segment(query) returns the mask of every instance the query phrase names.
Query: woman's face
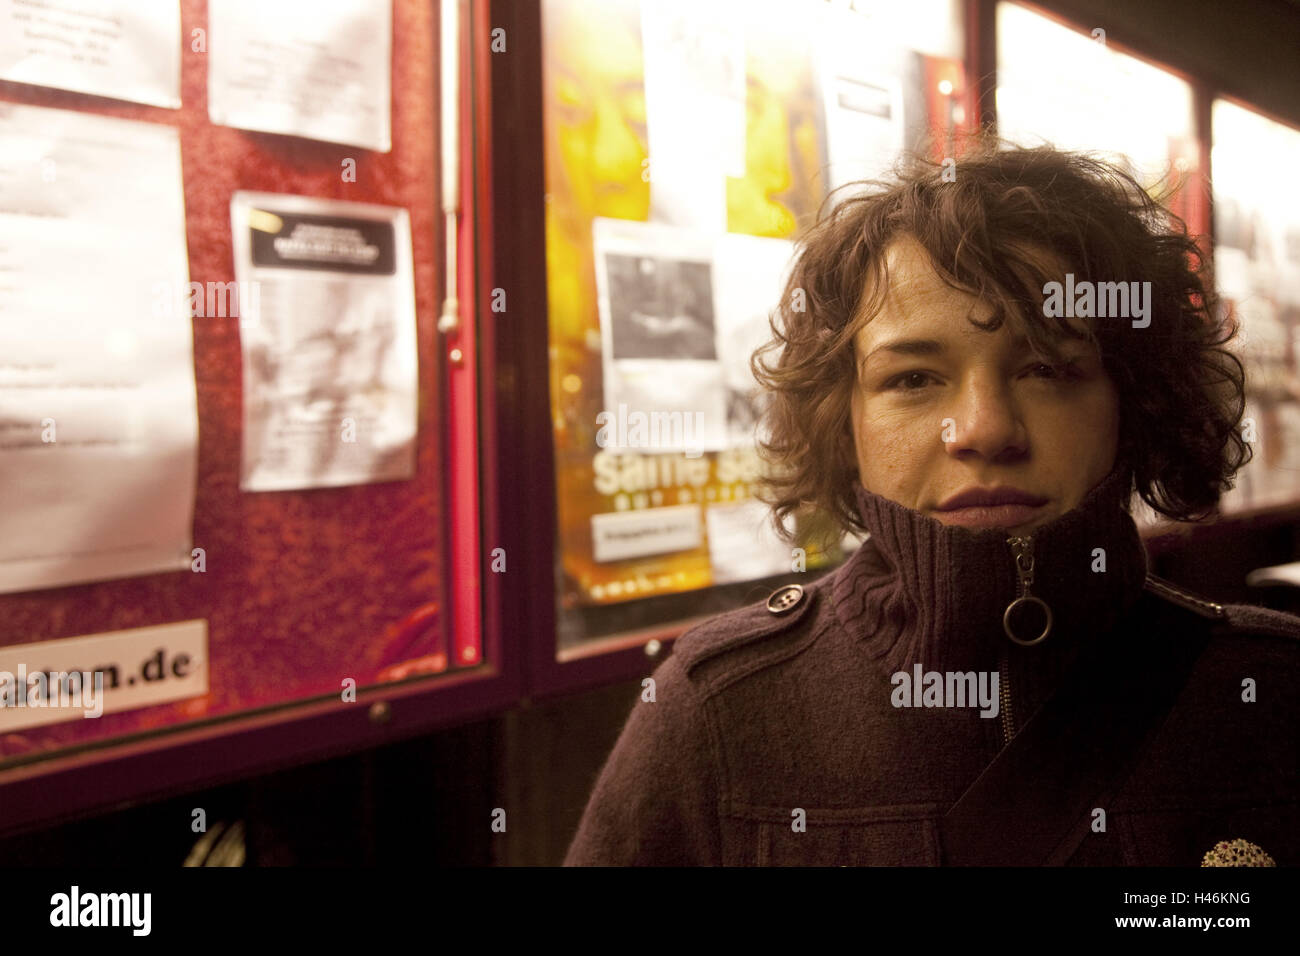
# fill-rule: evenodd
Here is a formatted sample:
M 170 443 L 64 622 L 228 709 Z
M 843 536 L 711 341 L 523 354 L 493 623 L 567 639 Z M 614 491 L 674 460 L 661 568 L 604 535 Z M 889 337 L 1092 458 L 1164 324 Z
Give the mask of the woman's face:
M 1114 465 L 1119 433 L 1118 394 L 1094 347 L 1083 341 L 1062 340 L 1059 358 L 1047 363 L 1034 356 L 1009 320 L 995 332 L 983 332 L 967 320 L 988 321 L 993 307 L 946 285 L 933 269 L 923 248 L 912 239 L 901 239 L 886 251 L 890 285 L 882 310 L 857 333 L 854 342 L 858 377 L 852 397 L 852 428 L 862 485 L 869 491 L 948 524 L 980 528 L 1003 528 L 1020 535 L 1075 508 Z M 944 508 L 955 495 L 976 489 L 1013 489 L 1033 497 L 1027 503 Z

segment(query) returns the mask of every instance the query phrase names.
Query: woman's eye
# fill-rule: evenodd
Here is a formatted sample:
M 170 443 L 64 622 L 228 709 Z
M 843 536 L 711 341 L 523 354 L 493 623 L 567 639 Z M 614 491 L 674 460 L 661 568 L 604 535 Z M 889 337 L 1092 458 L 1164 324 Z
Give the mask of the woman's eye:
M 1031 373 L 1043 378 L 1056 379 L 1071 379 L 1078 376 L 1080 370 L 1071 361 L 1057 365 L 1053 365 L 1046 363 L 1039 363 L 1031 367 Z
M 889 390 L 914 391 L 919 391 L 929 382 L 930 376 L 923 372 L 913 371 L 894 376 L 885 383 L 885 388 Z

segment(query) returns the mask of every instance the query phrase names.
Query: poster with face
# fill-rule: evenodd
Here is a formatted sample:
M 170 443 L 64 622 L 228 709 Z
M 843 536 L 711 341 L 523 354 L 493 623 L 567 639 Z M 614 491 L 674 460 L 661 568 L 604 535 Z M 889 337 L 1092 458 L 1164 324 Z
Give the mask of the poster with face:
M 831 184 L 887 171 L 906 131 L 927 129 L 936 102 L 919 85 L 951 75 L 946 102 L 963 94 L 957 6 L 947 0 L 927 0 L 914 18 L 883 3 L 832 4 L 826 0 L 708 4 L 625 0 L 547 0 L 542 4 L 544 130 L 551 404 L 555 456 L 560 615 L 790 571 L 791 547 L 777 541 L 755 496 L 762 467 L 758 452 L 763 401 L 748 365 L 754 350 L 771 339 L 769 319 L 780 300 L 796 235 L 814 222 Z M 851 38 L 871 34 L 870 56 L 853 57 Z M 839 559 L 808 551 L 808 567 Z M 824 63 L 819 52 L 835 46 L 840 55 Z
M 765 336 L 767 314 L 777 301 L 791 234 L 814 217 L 825 188 L 817 174 L 824 157 L 817 85 L 807 43 L 791 40 L 789 13 L 767 21 L 752 12 L 727 17 L 689 4 L 643 5 L 632 0 L 558 0 L 543 5 L 548 285 L 560 555 L 563 566 L 562 606 L 598 605 L 699 588 L 750 574 L 748 569 L 729 570 L 726 555 L 748 553 L 746 548 L 710 546 L 710 532 L 722 544 L 739 521 L 705 517 L 709 507 L 752 501 L 759 462 L 753 439 L 755 412 L 749 355 Z M 735 275 L 735 253 L 718 254 L 718 240 L 731 232 L 770 237 L 781 252 L 752 259 Z M 740 511 L 747 535 L 761 519 L 753 508 Z

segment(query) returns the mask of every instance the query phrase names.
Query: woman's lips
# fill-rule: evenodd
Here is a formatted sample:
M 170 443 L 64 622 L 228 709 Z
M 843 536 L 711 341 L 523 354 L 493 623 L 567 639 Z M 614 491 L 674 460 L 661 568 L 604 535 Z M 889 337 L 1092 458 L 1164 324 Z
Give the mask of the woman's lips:
M 1033 520 L 1046 505 L 1008 504 L 992 506 L 973 506 L 935 512 L 935 516 L 942 524 L 979 528 L 1007 528 L 1019 526 Z

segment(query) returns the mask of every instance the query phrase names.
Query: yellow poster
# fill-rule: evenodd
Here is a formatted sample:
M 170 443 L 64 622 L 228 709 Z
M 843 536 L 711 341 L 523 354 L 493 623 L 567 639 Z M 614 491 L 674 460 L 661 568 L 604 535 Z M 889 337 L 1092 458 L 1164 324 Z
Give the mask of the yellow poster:
M 762 400 L 747 365 L 754 349 L 769 339 L 768 317 L 779 304 L 796 235 L 814 222 L 827 190 L 852 169 L 895 154 L 904 134 L 902 66 L 922 60 L 896 46 L 874 58 L 864 80 L 856 60 L 815 57 L 807 14 L 846 16 L 828 4 L 703 4 L 674 0 L 546 0 L 543 5 L 543 81 L 551 406 L 556 465 L 561 608 L 574 609 L 787 574 L 839 560 L 812 547 L 810 529 L 800 527 L 799 549 L 778 539 L 755 495 L 761 465 L 756 446 Z M 860 17 L 853 22 L 867 35 L 881 33 Z

